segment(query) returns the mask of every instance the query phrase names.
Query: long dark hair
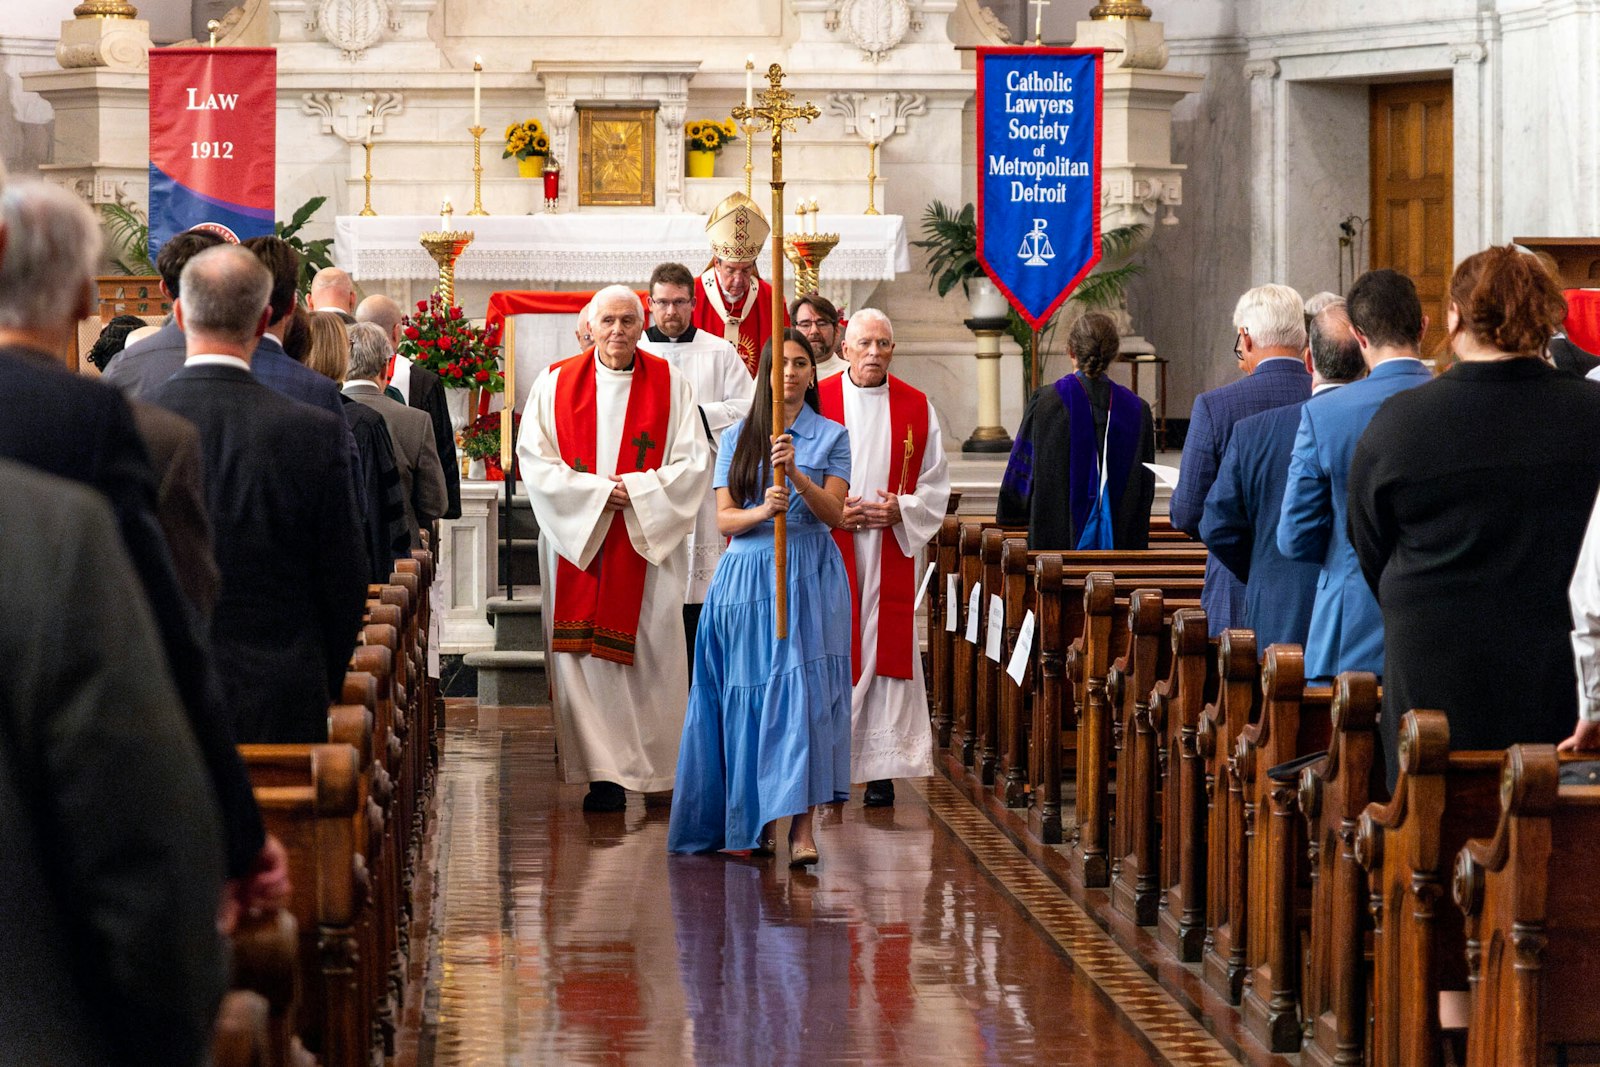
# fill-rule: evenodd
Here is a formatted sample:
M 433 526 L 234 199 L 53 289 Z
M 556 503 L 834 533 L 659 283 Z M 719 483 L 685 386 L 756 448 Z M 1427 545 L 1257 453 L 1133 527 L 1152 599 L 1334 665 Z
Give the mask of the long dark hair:
M 759 499 L 771 480 L 770 464 L 773 402 L 771 380 L 773 346 L 770 341 L 763 347 L 755 380 L 755 392 L 750 411 L 743 425 L 730 464 L 727 489 L 740 506 Z M 787 343 L 796 343 L 805 351 L 815 367 L 815 356 L 808 340 L 797 330 L 790 328 L 783 331 L 782 340 Z M 820 400 L 815 377 L 805 393 L 805 403 L 815 411 L 820 411 Z

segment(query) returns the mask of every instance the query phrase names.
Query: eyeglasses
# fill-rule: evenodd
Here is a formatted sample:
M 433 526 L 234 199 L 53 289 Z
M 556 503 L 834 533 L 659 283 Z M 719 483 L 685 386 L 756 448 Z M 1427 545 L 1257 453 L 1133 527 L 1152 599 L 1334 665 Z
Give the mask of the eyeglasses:
M 1247 332 L 1242 327 L 1236 332 L 1236 336 L 1233 348 L 1233 353 L 1238 361 L 1242 362 L 1244 358 L 1244 354 L 1241 350 L 1241 344 L 1244 337 L 1247 336 Z
M 652 306 L 662 310 L 671 309 L 685 309 L 692 306 L 694 300 L 685 298 L 675 299 L 660 299 L 652 298 L 650 302 Z
M 793 324 L 797 329 L 804 330 L 810 329 L 816 327 L 824 327 L 834 328 L 837 324 L 830 320 L 822 318 L 815 318 L 808 320 L 802 320 L 796 319 Z

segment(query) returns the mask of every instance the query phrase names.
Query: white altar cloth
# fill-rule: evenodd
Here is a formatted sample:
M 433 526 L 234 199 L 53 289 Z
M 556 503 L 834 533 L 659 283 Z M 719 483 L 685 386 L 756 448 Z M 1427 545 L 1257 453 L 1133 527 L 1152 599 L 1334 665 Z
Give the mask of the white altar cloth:
M 538 287 L 528 283 L 644 284 L 657 263 L 677 261 L 698 272 L 710 258 L 702 215 L 643 212 L 628 214 L 554 214 L 453 217 L 451 229 L 476 233 L 474 239 L 457 262 L 457 279 L 510 282 L 519 288 Z M 437 265 L 417 241 L 422 232 L 439 230 L 439 216 L 340 216 L 336 218 L 335 261 L 360 281 L 399 279 L 431 280 L 437 277 Z M 823 262 L 820 275 L 823 282 L 890 281 L 911 268 L 903 216 L 893 215 L 816 215 L 818 231 L 840 234 L 840 243 Z M 770 241 L 759 262 L 770 259 Z

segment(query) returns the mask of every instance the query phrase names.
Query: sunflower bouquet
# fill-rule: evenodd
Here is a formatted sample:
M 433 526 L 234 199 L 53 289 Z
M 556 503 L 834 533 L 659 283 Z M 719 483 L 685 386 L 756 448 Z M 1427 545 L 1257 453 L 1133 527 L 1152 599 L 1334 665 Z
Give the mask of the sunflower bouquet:
M 720 152 L 721 148 L 737 139 L 737 127 L 731 118 L 720 122 L 712 120 L 698 120 L 687 123 L 685 127 L 686 142 L 689 149 L 703 151 Z
M 505 148 L 502 158 L 514 157 L 520 161 L 525 160 L 532 156 L 548 156 L 550 149 L 550 142 L 541 124 L 534 118 L 507 126 L 505 133 Z

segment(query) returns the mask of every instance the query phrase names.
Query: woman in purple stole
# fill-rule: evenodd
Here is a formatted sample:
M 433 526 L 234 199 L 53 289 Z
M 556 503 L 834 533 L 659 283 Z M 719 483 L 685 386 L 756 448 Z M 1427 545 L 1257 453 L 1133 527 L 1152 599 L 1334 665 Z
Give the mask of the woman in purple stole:
M 1027 526 L 1030 549 L 1063 551 L 1085 548 L 1143 549 L 1148 547 L 1150 513 L 1154 495 L 1154 476 L 1144 464 L 1155 460 L 1153 419 L 1148 404 L 1128 389 L 1111 381 L 1105 373 L 1119 355 L 1119 333 L 1109 316 L 1092 311 L 1079 318 L 1068 335 L 1068 350 L 1076 371 L 1035 392 L 1027 406 L 1000 490 L 996 518 L 1004 525 Z

